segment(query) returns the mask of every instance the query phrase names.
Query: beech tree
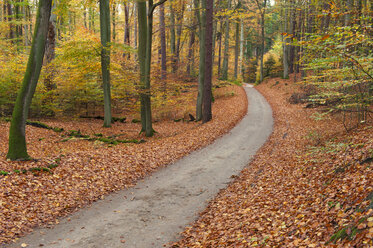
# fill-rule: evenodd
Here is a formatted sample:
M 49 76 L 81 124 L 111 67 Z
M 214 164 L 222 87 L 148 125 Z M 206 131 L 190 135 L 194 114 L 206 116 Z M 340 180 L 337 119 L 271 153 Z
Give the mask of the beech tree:
M 27 151 L 25 132 L 26 118 L 27 120 L 30 105 L 36 88 L 43 62 L 45 47 L 48 31 L 50 15 L 51 15 L 52 0 L 40 0 L 39 2 L 35 25 L 34 34 L 27 66 L 22 85 L 17 97 L 13 112 L 11 124 L 9 132 L 9 147 L 7 155 L 7 158 L 13 160 L 22 160 L 30 158 Z
M 205 58 L 205 78 L 203 92 L 203 116 L 202 120 L 204 124 L 212 119 L 211 104 L 211 100 L 212 92 L 211 88 L 212 80 L 212 70 L 213 60 L 212 56 L 213 42 L 213 0 L 203 0 L 203 5 L 206 9 L 206 20 L 205 53 L 206 53 Z
M 110 49 L 109 47 L 111 34 L 110 29 L 110 11 L 109 0 L 100 0 L 100 29 L 102 49 L 101 50 L 101 59 L 102 77 L 104 96 L 104 127 L 110 127 L 112 122 L 111 105 L 110 75 L 109 67 L 110 63 Z
M 140 68 L 140 74 L 141 90 L 140 94 L 141 108 L 141 118 L 142 128 L 141 132 L 145 132 L 146 137 L 151 137 L 154 133 L 152 126 L 151 101 L 150 92 L 150 81 L 151 59 L 152 38 L 153 32 L 153 14 L 156 7 L 166 2 L 166 0 L 162 0 L 154 4 L 152 0 L 148 0 L 148 7 L 145 1 L 137 1 L 138 18 L 139 32 L 139 42 L 138 53 Z

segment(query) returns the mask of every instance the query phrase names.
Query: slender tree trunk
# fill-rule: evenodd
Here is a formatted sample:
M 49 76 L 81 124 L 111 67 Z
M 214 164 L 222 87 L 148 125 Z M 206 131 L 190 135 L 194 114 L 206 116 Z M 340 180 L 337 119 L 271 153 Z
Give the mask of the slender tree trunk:
M 116 4 L 113 0 L 112 5 L 112 39 L 115 43 L 116 39 Z
M 134 48 L 137 49 L 138 47 L 138 38 L 139 34 L 138 29 L 138 17 L 136 18 L 135 16 L 134 21 L 134 33 L 133 31 L 134 35 Z M 137 5 L 134 4 L 133 9 L 134 7 L 134 15 L 137 15 L 135 14 L 139 12 L 137 10 L 136 12 Z
M 54 69 L 49 66 L 52 61 L 53 61 L 55 57 L 56 35 L 56 27 L 55 29 L 57 15 L 53 13 L 53 11 L 56 7 L 55 1 L 54 1 L 49 22 L 48 32 L 46 45 L 45 52 L 45 63 L 47 67 L 46 68 L 46 76 L 44 80 L 44 84 L 47 90 L 49 91 L 56 88 L 56 84 L 53 83 L 54 71 Z
M 283 78 L 289 78 L 289 47 L 288 43 L 290 42 L 287 34 L 285 34 L 285 37 L 283 47 Z M 287 6 L 285 6 L 284 21 L 284 33 L 288 33 L 288 11 Z
M 88 27 L 87 22 L 87 11 L 85 7 L 84 6 L 83 13 L 83 18 L 84 26 L 87 30 Z
M 101 60 L 102 76 L 104 96 L 104 127 L 111 127 L 112 118 L 111 109 L 111 102 L 110 81 L 110 73 L 109 69 L 110 63 L 110 49 L 109 45 L 111 36 L 110 33 L 110 9 L 109 0 L 100 0 L 100 29 L 102 49 L 101 52 Z
M 180 49 L 182 29 L 183 24 L 183 20 L 184 14 L 185 4 L 184 0 L 181 0 L 180 3 L 182 5 L 180 14 L 179 12 L 177 16 L 177 24 L 176 35 L 177 39 L 176 43 L 175 60 L 175 73 L 178 69 L 180 60 Z
M 203 115 L 202 122 L 205 123 L 212 119 L 211 104 L 212 92 L 211 88 L 212 82 L 212 67 L 213 63 L 212 59 L 213 35 L 213 0 L 202 0 L 202 8 L 206 10 L 206 17 L 205 50 L 205 79 L 203 91 Z
M 125 23 L 124 36 L 124 44 L 127 44 L 125 45 L 130 46 L 130 32 L 129 15 L 129 3 L 125 3 L 124 6 Z M 127 53 L 128 58 L 130 58 L 130 53 Z M 124 56 L 126 54 L 125 52 Z
M 200 58 L 199 65 L 199 71 L 198 92 L 197 98 L 196 113 L 196 120 L 198 121 L 202 120 L 202 116 L 203 114 L 202 109 L 203 97 L 203 93 L 205 78 L 205 54 L 206 56 L 205 49 L 205 37 L 206 19 L 205 10 L 202 6 L 201 10 L 202 14 L 201 12 L 200 14 L 199 7 L 200 4 L 198 0 L 194 0 L 195 7 L 198 11 L 197 15 L 197 19 L 199 24 L 199 43 L 200 47 L 199 54 Z
M 12 23 L 13 21 L 13 15 L 12 6 L 10 2 L 10 0 L 8 0 L 7 3 L 7 10 L 9 27 L 9 39 L 11 39 L 13 43 L 14 35 L 14 24 Z
M 161 50 L 161 79 L 166 79 L 167 75 L 167 66 L 166 47 L 166 40 L 165 23 L 164 6 L 163 3 L 160 7 L 160 17 L 159 15 L 160 21 L 160 40 L 161 46 L 160 44 Z
M 224 22 L 220 21 L 220 29 L 218 34 L 217 35 L 218 41 L 219 39 L 218 48 L 218 77 L 221 78 L 221 60 L 222 44 L 222 35 L 223 23 Z
M 172 1 L 170 4 L 170 45 L 171 57 L 171 61 L 172 69 L 173 73 L 175 73 L 177 69 L 176 62 L 176 41 L 175 22 L 175 13 Z
M 244 53 L 243 55 L 244 48 L 243 50 L 244 46 L 244 26 L 243 19 L 241 19 L 240 24 L 240 48 L 239 65 L 239 72 L 242 76 L 243 72 L 243 61 L 244 59 L 243 57 Z
M 225 38 L 223 62 L 222 73 L 222 80 L 227 80 L 228 78 L 228 70 L 229 52 L 229 18 L 227 15 L 225 22 Z M 230 10 L 231 6 L 231 0 L 228 0 L 228 3 L 227 10 Z
M 27 21 L 28 23 L 28 8 L 29 6 L 27 0 L 26 3 L 23 7 L 24 9 L 24 46 L 27 47 L 29 46 L 28 33 L 29 31 Z
M 195 37 L 195 32 L 192 27 L 192 29 L 190 32 L 190 37 L 188 51 L 187 62 L 187 66 L 186 73 L 191 76 L 193 73 L 193 67 L 194 69 L 193 62 L 194 49 Z M 193 27 L 196 26 L 195 20 L 194 22 L 193 20 Z M 194 20 L 196 19 L 192 19 Z
M 264 74 L 263 70 L 263 66 L 265 47 L 265 14 L 266 10 L 267 0 L 264 0 L 262 9 L 261 18 L 261 44 L 260 65 L 260 82 L 264 81 L 263 80 Z
M 42 66 L 45 49 L 46 37 L 47 37 L 52 0 L 45 0 L 43 1 L 39 1 L 38 10 L 36 17 L 35 32 L 30 53 L 26 70 L 22 85 L 17 97 L 13 112 L 11 124 L 9 131 L 9 147 L 7 155 L 7 158 L 12 160 L 23 159 L 30 159 L 27 151 L 25 133 L 25 126 L 28 115 L 29 109 L 37 84 Z
M 234 66 L 234 78 L 237 79 L 238 73 L 238 64 L 239 56 L 240 36 L 240 31 L 239 33 L 240 28 L 240 24 L 237 20 L 235 27 L 236 25 L 235 36 L 235 49 Z

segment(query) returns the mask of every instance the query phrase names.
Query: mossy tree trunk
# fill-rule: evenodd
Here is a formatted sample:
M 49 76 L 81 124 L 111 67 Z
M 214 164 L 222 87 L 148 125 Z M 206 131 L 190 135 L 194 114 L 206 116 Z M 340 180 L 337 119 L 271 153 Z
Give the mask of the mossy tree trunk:
M 30 53 L 27 66 L 22 85 L 17 97 L 13 112 L 11 124 L 9 132 L 9 147 L 7 155 L 7 159 L 15 160 L 30 159 L 27 150 L 25 132 L 25 127 L 30 105 L 35 92 L 40 73 L 42 67 L 46 41 L 47 37 L 52 4 L 52 0 L 40 0 L 37 13 L 33 39 Z
M 109 69 L 110 61 L 110 51 L 109 47 L 111 35 L 110 26 L 110 9 L 109 0 L 100 0 L 100 29 L 102 49 L 101 52 L 101 60 L 102 76 L 104 96 L 104 127 L 111 127 L 112 118 L 111 109 L 111 102 L 110 81 L 110 73 Z
M 152 125 L 151 105 L 150 84 L 151 55 L 152 42 L 153 22 L 153 14 L 156 7 L 164 3 L 166 0 L 162 0 L 154 5 L 152 0 L 148 0 L 148 10 L 146 7 L 146 2 L 138 0 L 137 2 L 138 14 L 139 36 L 139 42 L 138 53 L 140 68 L 140 72 L 141 90 L 140 94 L 141 106 L 141 113 L 142 133 L 144 130 L 147 137 L 153 136 L 154 132 Z

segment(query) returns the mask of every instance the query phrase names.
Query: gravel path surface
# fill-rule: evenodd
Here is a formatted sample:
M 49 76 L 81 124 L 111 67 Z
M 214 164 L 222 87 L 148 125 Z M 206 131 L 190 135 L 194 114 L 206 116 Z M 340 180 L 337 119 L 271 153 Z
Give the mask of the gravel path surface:
M 273 122 L 271 108 L 264 98 L 253 88 L 248 85 L 244 87 L 248 96 L 249 106 L 248 113 L 240 123 L 227 134 L 210 145 L 185 157 L 177 162 L 162 169 L 140 182 L 133 188 L 121 191 L 93 204 L 89 207 L 82 209 L 68 218 L 63 219 L 60 224 L 51 229 L 37 229 L 29 235 L 21 239 L 11 247 L 21 247 L 21 244 L 26 244 L 30 247 L 73 248 L 81 247 L 88 248 L 114 248 L 119 247 L 142 248 L 161 247 L 165 244 L 178 239 L 178 233 L 182 231 L 188 223 L 192 222 L 198 217 L 198 213 L 204 209 L 209 201 L 237 175 L 249 162 L 258 149 L 262 146 L 272 131 Z

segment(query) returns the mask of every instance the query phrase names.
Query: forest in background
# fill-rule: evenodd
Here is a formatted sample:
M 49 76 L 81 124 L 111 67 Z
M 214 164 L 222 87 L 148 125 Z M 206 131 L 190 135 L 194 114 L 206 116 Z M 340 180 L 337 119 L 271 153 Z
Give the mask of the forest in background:
M 258 83 L 268 76 L 280 76 L 287 78 L 293 72 L 301 73 L 301 78 L 294 79 L 308 83 L 307 95 L 316 95 L 312 100 L 318 104 L 333 104 L 333 109 L 359 113 L 362 121 L 368 112 L 367 108 L 371 102 L 372 84 L 372 11 L 371 2 L 367 0 L 327 1 L 305 1 L 215 0 L 212 41 L 213 75 L 219 79 L 239 82 Z M 102 114 L 103 98 L 103 88 L 100 56 L 103 51 L 100 36 L 100 2 L 90 1 L 63 1 L 53 1 L 43 68 L 31 108 L 30 115 L 36 117 L 94 115 Z M 153 40 L 151 52 L 151 87 L 152 105 L 156 108 L 163 108 L 168 101 L 174 104 L 174 96 L 192 87 L 185 81 L 192 81 L 205 70 L 199 62 L 204 46 L 201 34 L 205 27 L 204 1 L 169 0 L 154 9 L 152 28 Z M 108 25 L 110 29 L 107 48 L 110 52 L 110 80 L 114 113 L 139 112 L 140 105 L 139 68 L 137 50 L 139 46 L 139 24 L 137 3 L 129 1 L 110 1 Z M 0 44 L 1 75 L 0 94 L 0 115 L 10 116 L 24 73 L 31 44 L 38 1 L 1 1 Z
M 200 0 L 134 1 L 49 1 L 0 0 L 0 118 L 2 140 L 7 140 L 8 121 L 14 121 L 19 113 L 17 129 L 11 127 L 9 138 L 17 137 L 13 150 L 19 151 L 18 136 L 26 147 L 25 124 L 32 124 L 27 139 L 32 160 L 25 149 L 14 157 L 4 143 L 0 150 L 1 201 L 0 210 L 8 216 L 1 220 L 0 241 L 7 242 L 27 232 L 36 225 L 54 221 L 59 217 L 100 198 L 104 194 L 132 184 L 156 169 L 210 142 L 228 130 L 243 117 L 245 107 L 243 90 L 237 87 L 224 87 L 231 84 L 255 83 L 269 98 L 280 126 L 265 148 L 272 160 L 266 154 L 259 158 L 258 171 L 263 171 L 262 165 L 269 166 L 261 176 L 271 175 L 275 180 L 260 181 L 277 190 L 276 180 L 283 180 L 305 198 L 304 205 L 315 199 L 307 214 L 296 208 L 299 204 L 296 193 L 288 197 L 295 214 L 285 216 L 291 225 L 280 225 L 280 232 L 275 229 L 271 241 L 263 231 L 261 237 L 246 233 L 251 244 L 289 244 L 284 235 L 288 235 L 293 247 L 313 245 L 308 237 L 320 244 L 342 246 L 346 241 L 363 246 L 372 244 L 372 223 L 371 162 L 373 157 L 371 139 L 373 79 L 373 52 L 372 2 L 368 0 L 311 1 L 285 0 L 279 1 L 257 0 Z M 30 90 L 22 108 L 14 107 L 28 80 L 36 87 L 35 93 Z M 264 230 L 255 215 L 259 211 L 249 211 L 242 216 L 258 230 Z M 228 234 L 241 224 L 227 220 L 234 228 L 223 225 L 212 231 Z M 243 205 L 237 204 L 228 217 L 237 220 Z M 323 132 L 332 132 L 342 130 L 347 137 L 328 137 Z M 216 98 L 215 117 L 209 111 L 202 113 Z M 74 161 L 89 160 L 89 166 L 82 166 L 76 171 Z M 87 196 L 83 180 L 97 190 Z M 257 191 L 247 178 L 237 183 L 247 182 L 247 189 Z M 66 182 L 72 182 L 67 194 L 62 189 Z M 210 230 L 196 231 L 204 239 Z M 274 172 L 283 168 L 289 178 Z M 36 189 L 33 197 L 27 197 L 29 189 Z M 213 234 L 207 242 L 220 242 Z M 100 157 L 94 162 L 89 159 L 92 153 Z M 242 236 L 233 240 L 244 246 Z M 81 171 L 92 173 L 93 177 L 82 176 Z M 29 65 L 34 68 L 34 77 L 30 77 Z M 27 117 L 43 121 L 28 122 Z M 299 224 L 291 218 L 305 219 Z M 162 142 L 162 151 L 154 152 Z M 6 156 L 12 160 L 29 160 L 25 162 L 6 160 Z M 259 202 L 259 208 L 270 207 Z M 205 86 L 209 79 L 212 84 L 210 88 Z M 315 231 L 323 222 L 322 231 Z M 293 147 L 296 142 L 305 147 Z M 143 137 L 152 135 L 156 132 L 156 138 Z M 269 219 L 268 226 L 276 228 Z M 238 196 L 248 197 L 238 191 Z M 23 187 L 25 181 L 31 187 Z M 110 154 L 110 163 L 105 159 Z M 271 204 L 277 205 L 273 197 Z M 312 222 L 312 228 L 305 227 Z

